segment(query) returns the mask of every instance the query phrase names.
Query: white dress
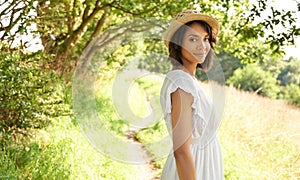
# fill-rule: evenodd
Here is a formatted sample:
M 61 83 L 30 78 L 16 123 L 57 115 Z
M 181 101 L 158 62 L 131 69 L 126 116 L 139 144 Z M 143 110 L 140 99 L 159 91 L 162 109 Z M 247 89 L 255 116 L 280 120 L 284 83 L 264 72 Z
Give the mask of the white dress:
M 167 128 L 171 138 L 172 136 L 171 113 L 171 94 L 179 88 L 193 95 L 194 101 L 192 105 L 193 113 L 193 123 L 192 142 L 190 146 L 195 165 L 196 175 L 196 180 L 220 180 L 224 179 L 222 163 L 221 149 L 217 137 L 217 130 L 220 122 L 213 104 L 210 98 L 205 93 L 197 80 L 187 73 L 181 70 L 173 70 L 168 72 L 165 78 L 161 91 L 160 100 Z M 161 180 L 178 180 L 179 178 L 177 173 L 175 160 L 172 149 L 162 170 Z

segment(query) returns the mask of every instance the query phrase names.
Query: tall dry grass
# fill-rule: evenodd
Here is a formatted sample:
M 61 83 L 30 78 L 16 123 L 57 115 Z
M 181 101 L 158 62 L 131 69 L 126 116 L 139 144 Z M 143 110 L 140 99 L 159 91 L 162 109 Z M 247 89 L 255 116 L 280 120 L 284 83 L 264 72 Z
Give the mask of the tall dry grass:
M 273 100 L 259 96 L 254 93 L 244 92 L 231 87 L 226 87 L 226 103 L 222 121 L 219 131 L 219 136 L 223 152 L 225 173 L 226 179 L 300 179 L 300 109 L 287 104 L 283 101 Z

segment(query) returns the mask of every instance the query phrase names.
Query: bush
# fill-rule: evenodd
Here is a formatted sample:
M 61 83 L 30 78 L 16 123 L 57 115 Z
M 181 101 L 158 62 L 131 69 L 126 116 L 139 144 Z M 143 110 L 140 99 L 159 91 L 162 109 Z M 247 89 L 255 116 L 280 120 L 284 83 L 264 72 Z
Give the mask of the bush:
M 228 79 L 227 82 L 229 84 L 233 84 L 234 86 L 243 90 L 257 92 L 258 94 L 272 98 L 276 98 L 277 96 L 278 90 L 276 77 L 275 79 L 270 72 L 263 71 L 258 65 L 252 64 L 253 65 L 248 65 L 242 68 L 235 70 L 233 76 Z
M 283 98 L 292 104 L 300 107 L 300 87 L 298 85 L 292 84 L 288 84 L 290 85 L 285 86 L 283 92 Z
M 289 60 L 285 61 L 284 60 L 284 65 L 281 69 L 280 73 L 278 75 L 277 79 L 280 80 L 281 85 L 284 86 L 291 84 L 295 84 L 300 86 L 300 60 L 296 59 L 291 57 Z
M 41 128 L 46 126 L 50 121 L 50 117 L 56 116 L 60 112 L 62 101 L 61 95 L 58 94 L 54 83 L 57 79 L 56 75 L 45 67 L 41 67 L 41 63 L 50 59 L 42 53 L 24 54 L 16 51 L 11 53 L 2 50 L 0 53 L 0 98 L 1 102 L 0 107 L 0 129 L 3 131 L 7 131 L 12 128 L 16 129 Z
M 3 166 L 7 165 L 12 169 L 21 169 L 26 163 L 28 155 L 27 149 L 31 146 L 30 144 L 31 139 L 36 133 L 36 129 L 40 129 L 45 127 L 51 123 L 53 117 L 57 116 L 64 112 L 68 111 L 69 107 L 65 106 L 63 97 L 64 93 L 60 87 L 62 87 L 55 84 L 59 80 L 57 75 L 41 64 L 51 60 L 49 57 L 40 52 L 31 54 L 24 54 L 18 51 L 4 51 L 3 48 L 0 52 L 0 98 L 1 102 L 0 107 L 0 150 L 6 160 L 4 160 Z M 8 165 L 13 162 L 14 166 Z
M 44 128 L 51 123 L 53 118 L 69 111 L 69 107 L 64 102 L 64 94 L 62 85 L 58 85 L 59 79 L 57 75 L 44 65 L 42 67 L 42 63 L 46 63 L 52 59 L 41 52 L 30 54 L 25 54 L 16 50 L 6 51 L 2 49 L 0 52 L 0 98 L 1 102 L 0 107 L 0 154 L 1 158 L 0 177 L 8 178 L 18 177 L 28 172 L 22 172 L 22 169 L 32 160 L 33 154 L 33 150 L 37 150 L 36 145 L 32 144 L 31 141 L 36 134 L 38 129 Z

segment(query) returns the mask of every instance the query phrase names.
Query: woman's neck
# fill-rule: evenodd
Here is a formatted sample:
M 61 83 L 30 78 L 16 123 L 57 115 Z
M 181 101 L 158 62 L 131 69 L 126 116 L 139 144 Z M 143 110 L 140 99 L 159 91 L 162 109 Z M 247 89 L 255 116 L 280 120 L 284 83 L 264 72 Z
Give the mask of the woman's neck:
M 173 68 L 174 70 L 178 69 L 184 71 L 189 74 L 193 77 L 195 77 L 196 70 L 197 64 L 196 65 L 188 64 L 190 65 L 183 64 L 185 65 L 178 66 L 174 66 Z

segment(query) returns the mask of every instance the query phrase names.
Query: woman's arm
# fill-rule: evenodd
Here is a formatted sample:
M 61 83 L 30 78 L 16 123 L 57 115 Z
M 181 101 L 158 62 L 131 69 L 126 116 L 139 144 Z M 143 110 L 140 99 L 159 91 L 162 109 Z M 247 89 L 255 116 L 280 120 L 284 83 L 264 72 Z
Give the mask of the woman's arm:
M 174 93 L 171 94 L 172 112 L 171 111 L 172 117 L 172 128 L 174 156 L 175 157 L 177 170 L 180 180 L 195 180 L 196 178 L 195 171 L 195 167 L 191 152 L 190 151 L 190 145 L 192 138 L 191 139 L 192 131 L 192 110 L 193 96 L 190 94 L 178 88 Z

